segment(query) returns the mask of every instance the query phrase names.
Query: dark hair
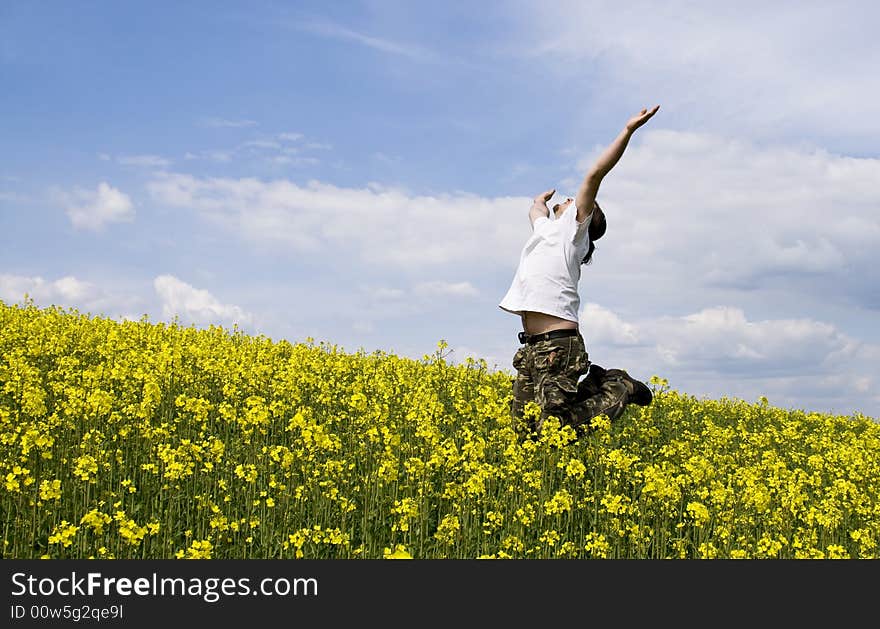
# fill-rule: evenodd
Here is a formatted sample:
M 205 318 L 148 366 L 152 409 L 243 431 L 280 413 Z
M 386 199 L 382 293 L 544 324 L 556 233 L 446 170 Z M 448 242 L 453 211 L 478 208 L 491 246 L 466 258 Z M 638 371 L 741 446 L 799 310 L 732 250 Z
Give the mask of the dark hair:
M 591 264 L 592 256 L 596 248 L 594 242 L 602 237 L 605 233 L 607 226 L 605 215 L 598 203 L 594 201 L 594 211 L 588 230 L 589 246 L 588 251 L 582 261 L 582 264 Z

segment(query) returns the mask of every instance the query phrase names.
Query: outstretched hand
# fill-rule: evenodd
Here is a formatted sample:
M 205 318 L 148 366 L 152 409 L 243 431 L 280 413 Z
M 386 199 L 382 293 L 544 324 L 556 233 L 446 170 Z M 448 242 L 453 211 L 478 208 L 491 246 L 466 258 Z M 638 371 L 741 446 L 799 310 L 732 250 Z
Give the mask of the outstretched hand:
M 626 128 L 630 131 L 634 131 L 644 124 L 659 110 L 659 105 L 657 105 L 650 110 L 646 109 L 642 109 L 640 113 L 630 118 L 626 124 Z
M 534 198 L 534 202 L 546 204 L 555 193 L 556 189 L 551 189 L 547 191 L 538 195 Z

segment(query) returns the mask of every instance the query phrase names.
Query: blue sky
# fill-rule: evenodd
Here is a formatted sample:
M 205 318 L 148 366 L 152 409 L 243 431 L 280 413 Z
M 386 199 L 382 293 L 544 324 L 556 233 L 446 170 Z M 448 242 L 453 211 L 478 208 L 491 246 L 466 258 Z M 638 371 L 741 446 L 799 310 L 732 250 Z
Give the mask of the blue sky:
M 701 397 L 766 398 L 779 407 L 880 416 L 880 293 L 875 277 L 880 258 L 880 124 L 876 115 L 880 53 L 872 28 L 880 16 L 873 3 L 628 3 L 520 0 L 488 3 L 428 2 L 4 2 L 0 8 L 0 135 L 0 299 L 15 304 L 27 293 L 40 305 L 58 304 L 105 316 L 220 324 L 295 342 L 311 337 L 353 351 L 379 349 L 421 359 L 445 339 L 452 359 L 485 358 L 490 367 L 509 371 L 520 321 L 498 308 L 529 230 L 529 199 L 549 187 L 569 196 L 600 151 L 638 109 L 660 103 L 660 112 L 640 131 L 598 192 L 610 225 L 580 283 L 582 329 L 592 360 L 606 367 L 624 367 L 637 377 L 664 376 L 672 388 Z

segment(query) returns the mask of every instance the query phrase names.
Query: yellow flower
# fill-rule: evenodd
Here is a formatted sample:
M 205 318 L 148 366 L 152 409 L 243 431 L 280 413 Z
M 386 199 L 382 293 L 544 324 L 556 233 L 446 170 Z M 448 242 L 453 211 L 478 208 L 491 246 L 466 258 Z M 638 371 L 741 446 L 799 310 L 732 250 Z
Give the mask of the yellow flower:
M 586 471 L 586 466 L 579 459 L 571 459 L 565 466 L 566 477 L 578 479 L 582 479 Z
M 435 539 L 447 545 L 454 544 L 461 529 L 461 525 L 458 516 L 453 514 L 449 514 L 444 516 L 440 522 L 434 535 Z
M 570 493 L 565 489 L 561 489 L 556 492 L 552 498 L 544 503 L 544 513 L 548 515 L 556 515 L 571 511 L 573 501 Z
M 98 470 L 98 465 L 96 460 L 93 456 L 86 454 L 75 459 L 74 474 L 84 481 L 91 481 Z
M 209 559 L 212 557 L 213 547 L 209 540 L 193 540 L 190 545 L 186 550 L 178 550 L 175 555 L 177 558 L 188 559 Z
M 850 555 L 844 546 L 837 545 L 828 545 L 826 549 L 828 559 L 849 559 Z
M 110 523 L 112 520 L 111 516 L 96 509 L 92 509 L 83 516 L 80 521 L 81 525 L 89 526 L 97 535 L 102 535 L 104 526 Z
M 58 500 L 61 496 L 61 481 L 56 479 L 51 481 L 45 480 L 40 483 L 40 498 L 45 501 L 52 500 Z
M 71 546 L 74 538 L 78 530 L 77 526 L 71 524 L 65 520 L 62 520 L 62 522 L 54 528 L 48 539 L 49 544 L 61 544 L 64 548 Z
M 393 550 L 388 547 L 384 548 L 383 555 L 383 559 L 413 559 L 412 555 L 406 550 L 405 546 L 401 544 L 397 544 Z
M 686 508 L 688 514 L 693 520 L 695 526 L 700 527 L 707 523 L 710 517 L 709 511 L 706 506 L 698 502 L 689 502 Z

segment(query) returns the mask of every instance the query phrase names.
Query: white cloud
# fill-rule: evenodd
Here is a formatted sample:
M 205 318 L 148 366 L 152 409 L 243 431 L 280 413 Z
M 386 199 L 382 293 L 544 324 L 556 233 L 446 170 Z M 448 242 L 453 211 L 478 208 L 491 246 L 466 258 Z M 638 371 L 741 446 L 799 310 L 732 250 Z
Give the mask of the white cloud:
M 585 342 L 589 345 L 595 341 L 602 344 L 615 345 L 633 345 L 639 343 L 639 334 L 635 325 L 623 321 L 614 313 L 594 303 L 586 303 L 579 314 L 580 326 Z
M 275 156 L 268 158 L 270 163 L 277 165 L 296 166 L 315 165 L 321 162 L 318 159 L 309 157 L 290 157 L 286 155 L 279 156 Z
M 509 365 L 511 357 L 506 355 L 502 358 L 496 355 L 491 354 L 487 354 L 476 348 L 463 345 L 458 345 L 445 350 L 449 353 L 446 359 L 450 364 L 466 365 L 468 357 L 478 363 L 482 358 L 486 363 L 487 371 L 493 371 L 500 365 L 506 368 Z
M 128 195 L 102 181 L 95 192 L 79 188 L 70 194 L 61 194 L 60 198 L 68 206 L 66 212 L 74 227 L 80 229 L 99 230 L 109 223 L 129 221 L 133 220 L 135 213 L 133 204 Z
M 142 315 L 135 313 L 142 310 L 143 302 L 136 296 L 109 291 L 93 283 L 69 275 L 53 280 L 47 280 L 40 276 L 26 276 L 10 274 L 0 274 L 0 299 L 9 304 L 24 303 L 26 295 L 39 307 L 58 306 L 64 308 L 75 308 L 81 312 L 86 312 L 109 317 L 122 317 L 138 320 Z
M 636 0 L 626 3 L 565 0 L 551 3 L 532 1 L 518 2 L 519 31 L 527 35 L 532 45 L 516 47 L 517 54 L 535 55 L 546 60 L 546 72 L 562 78 L 575 89 L 589 90 L 588 97 L 600 106 L 645 95 L 652 102 L 638 103 L 638 107 L 659 103 L 687 127 L 772 136 L 782 133 L 840 138 L 844 136 L 871 148 L 880 137 L 877 126 L 864 124 L 873 117 L 873 105 L 880 96 L 880 73 L 876 73 L 876 34 L 868 25 L 880 22 L 880 10 L 874 2 L 820 3 L 769 3 L 753 0 L 724 5 L 675 1 L 660 4 L 646 0 Z M 584 66 L 591 67 L 588 83 L 581 80 Z
M 653 332 L 658 352 L 667 363 L 679 366 L 686 364 L 691 369 L 712 369 L 722 373 L 757 371 L 765 373 L 783 371 L 800 373 L 819 372 L 831 363 L 841 365 L 854 356 L 858 348 L 858 343 L 829 324 L 808 319 L 785 319 L 749 321 L 741 309 L 733 307 L 712 307 L 684 317 L 657 321 Z
M 242 148 L 279 150 L 282 146 L 277 142 L 272 140 L 260 139 L 256 139 L 254 140 L 249 140 L 244 142 L 239 146 Z
M 171 164 L 171 160 L 157 155 L 143 154 L 144 155 L 136 155 L 120 156 L 116 159 L 120 164 L 145 167 L 162 168 L 169 166 Z
M 234 150 L 207 150 L 194 153 L 189 151 L 185 153 L 184 158 L 187 160 L 191 160 L 202 159 L 222 163 L 227 163 L 231 161 L 234 154 Z
M 79 301 L 94 293 L 94 286 L 89 283 L 78 280 L 72 276 L 65 276 L 53 283 L 54 288 L 66 301 Z
M 788 319 L 750 319 L 741 308 L 727 306 L 710 307 L 682 316 L 648 316 L 635 323 L 626 322 L 613 312 L 590 303 L 582 311 L 581 323 L 590 358 L 606 368 L 619 367 L 644 380 L 654 374 L 667 378 L 675 389 L 694 395 L 714 398 L 737 397 L 752 401 L 765 394 L 775 405 L 846 413 L 876 409 L 878 400 L 870 393 L 880 380 L 880 372 L 877 368 L 880 347 L 854 338 L 828 323 L 808 318 Z M 625 331 L 632 331 L 640 343 L 621 343 L 618 337 Z M 599 331 L 611 328 L 606 334 Z
M 626 282 L 646 288 L 663 281 L 691 286 L 692 296 L 708 290 L 774 287 L 784 291 L 801 290 L 790 278 L 801 278 L 819 288 L 857 302 L 869 299 L 870 279 L 880 262 L 880 225 L 875 217 L 880 204 L 880 159 L 847 157 L 800 147 L 760 145 L 715 135 L 645 129 L 631 144 L 621 162 L 604 180 L 598 195 L 610 222 L 607 234 L 598 243 L 594 266 L 583 272 L 590 282 L 624 277 Z M 343 249 L 349 257 L 371 265 L 440 266 L 486 270 L 514 267 L 520 248 L 529 232 L 526 216 L 529 199 L 516 197 L 482 197 L 465 193 L 429 196 L 374 184 L 361 188 L 344 188 L 312 180 L 301 186 L 287 180 L 200 178 L 178 173 L 163 173 L 148 184 L 155 201 L 192 210 L 256 244 L 332 259 Z M 603 147 L 594 147 L 572 170 L 581 175 Z
M 693 372 L 748 373 L 758 376 L 784 371 L 792 373 L 820 373 L 830 368 L 838 368 L 858 358 L 867 356 L 863 344 L 837 329 L 834 325 L 808 318 L 750 320 L 741 308 L 729 306 L 710 307 L 682 316 L 649 316 L 636 323 L 627 322 L 610 310 L 596 304 L 587 304 L 580 314 L 580 325 L 587 345 L 620 351 L 638 352 L 642 360 L 661 370 L 671 368 Z
M 880 262 L 880 223 L 875 219 L 880 203 L 880 188 L 870 182 L 880 181 L 880 159 L 846 157 L 818 150 L 781 146 L 760 146 L 741 139 L 647 128 L 634 141 L 618 165 L 602 182 L 598 198 L 608 218 L 608 232 L 598 243 L 593 268 L 636 282 L 646 290 L 660 279 L 689 288 L 690 295 L 700 295 L 704 289 L 773 287 L 780 290 L 802 292 L 804 288 L 792 280 L 809 281 L 812 295 L 849 293 L 847 298 L 857 302 L 873 299 L 864 288 Z M 577 164 L 578 173 L 589 167 L 601 147 L 597 147 Z M 679 299 L 682 293 L 666 291 L 666 295 Z
M 154 279 L 154 288 L 161 301 L 162 313 L 164 318 L 171 319 L 177 316 L 184 321 L 202 325 L 216 324 L 221 325 L 237 324 L 241 325 L 253 323 L 253 316 L 236 305 L 223 304 L 209 292 L 203 289 L 198 289 L 183 281 L 171 275 L 160 275 Z
M 140 319 L 145 313 L 143 300 L 140 296 L 111 292 L 93 283 L 68 275 L 55 280 L 47 280 L 39 276 L 24 276 L 9 274 L 0 274 L 0 299 L 9 304 L 23 303 L 26 296 L 30 297 L 38 306 L 45 307 L 52 305 L 75 308 L 82 312 L 89 312 L 97 315 L 134 320 Z M 171 275 L 160 275 L 153 280 L 153 288 L 159 299 L 162 317 L 168 321 L 178 315 L 182 322 L 200 325 L 216 324 L 221 325 L 251 325 L 254 321 L 253 315 L 237 306 L 222 303 L 206 290 L 196 288 Z
M 463 302 L 479 295 L 479 291 L 468 282 L 425 281 L 404 288 L 381 285 L 362 284 L 358 286 L 359 292 L 354 298 L 354 304 L 348 307 L 360 317 L 368 316 L 371 331 L 381 322 L 416 316 L 424 317 L 429 312 L 442 308 L 451 303 L 462 304 Z
M 148 189 L 156 201 L 172 206 L 194 209 L 203 217 L 221 224 L 232 232 L 263 246 L 272 245 L 332 261 L 338 259 L 338 251 L 346 251 L 346 260 L 357 259 L 375 265 L 419 266 L 476 262 L 486 265 L 508 264 L 517 257 L 521 239 L 527 234 L 529 199 L 514 197 L 485 198 L 463 193 L 439 196 L 412 195 L 401 189 L 372 184 L 364 188 L 343 188 L 315 181 L 301 186 L 286 180 L 262 181 L 257 179 L 199 178 L 183 174 L 165 173 L 148 184 Z
M 30 297 L 37 303 L 48 305 L 62 305 L 97 297 L 99 293 L 94 285 L 77 279 L 72 276 L 66 276 L 54 281 L 48 281 L 39 276 L 22 276 L 7 274 L 0 274 L 0 298 L 9 303 L 20 303 L 26 295 Z
M 271 136 L 264 135 L 243 141 L 230 148 L 195 151 L 185 151 L 183 160 L 205 160 L 223 163 L 229 163 L 234 159 L 243 158 L 249 160 L 264 161 L 270 165 L 297 166 L 315 165 L 321 162 L 317 158 L 302 155 L 303 151 L 328 150 L 333 148 L 329 143 L 313 142 L 294 146 L 288 143 L 299 141 L 304 138 L 303 134 L 297 133 L 281 133 Z M 156 160 L 146 163 L 151 156 L 141 156 L 143 164 L 159 167 L 169 165 L 170 161 L 162 163 Z
M 451 297 L 455 298 L 468 297 L 475 297 L 479 295 L 479 291 L 468 281 L 460 282 L 430 281 L 417 284 L 414 288 L 414 293 L 419 296 L 424 297 Z

